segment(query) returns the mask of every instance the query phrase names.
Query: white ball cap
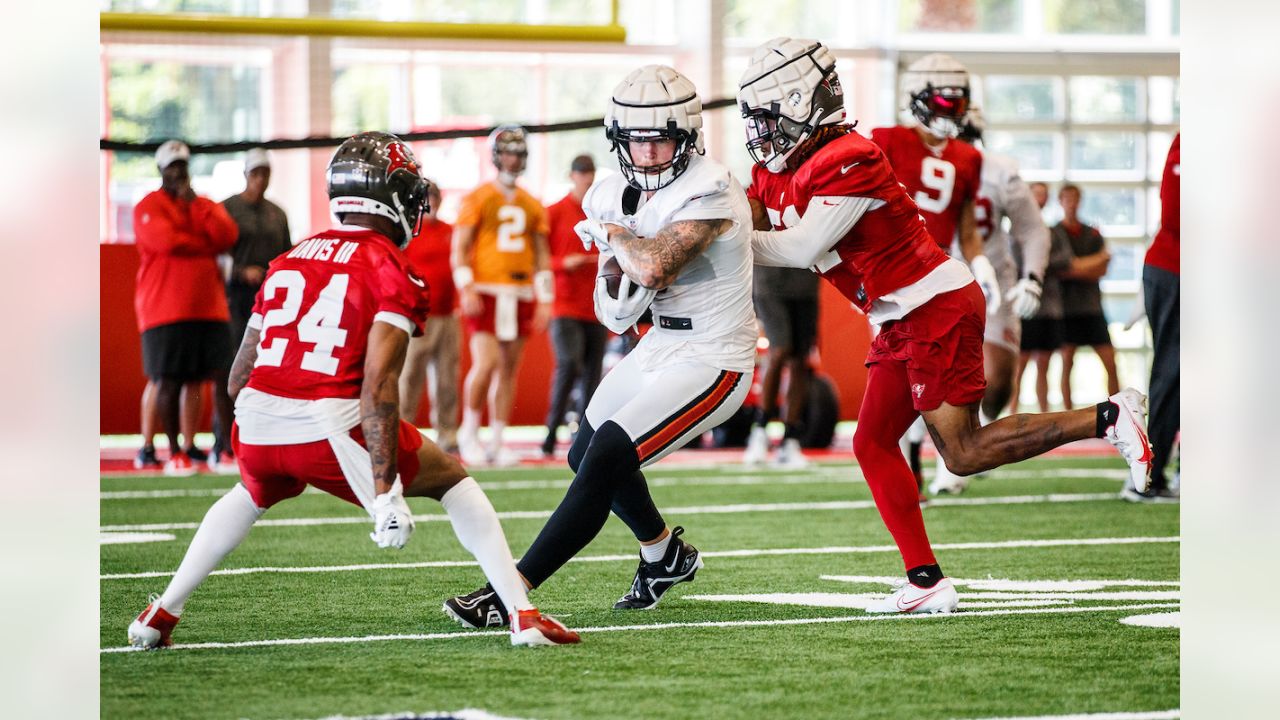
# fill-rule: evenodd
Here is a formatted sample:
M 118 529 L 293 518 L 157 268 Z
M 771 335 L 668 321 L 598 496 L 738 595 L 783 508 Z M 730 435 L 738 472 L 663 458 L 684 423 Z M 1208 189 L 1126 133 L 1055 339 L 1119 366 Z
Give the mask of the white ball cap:
M 252 148 L 246 152 L 244 163 L 244 172 L 247 174 L 253 170 L 261 167 L 270 168 L 271 164 L 270 156 L 267 150 L 260 148 Z
M 190 149 L 186 144 L 178 140 L 168 140 L 161 144 L 157 150 L 155 155 L 156 163 L 159 169 L 163 170 L 173 163 L 179 161 L 188 161 L 190 157 Z
M 666 128 L 670 120 L 674 120 L 677 128 L 688 131 L 698 131 L 695 142 L 698 153 L 703 151 L 701 101 L 693 83 L 676 69 L 662 65 L 646 65 L 628 74 L 614 89 L 604 123 L 606 127 L 613 127 L 615 120 L 619 128 L 633 130 L 654 130 Z

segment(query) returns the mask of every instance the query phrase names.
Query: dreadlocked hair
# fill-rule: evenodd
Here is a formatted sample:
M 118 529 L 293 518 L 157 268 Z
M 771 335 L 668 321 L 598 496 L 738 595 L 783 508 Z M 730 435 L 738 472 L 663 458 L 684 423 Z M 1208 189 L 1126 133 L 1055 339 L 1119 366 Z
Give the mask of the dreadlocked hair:
M 806 161 L 829 143 L 853 132 L 857 124 L 856 120 L 853 124 L 843 124 L 820 126 L 788 159 L 786 166 L 787 170 L 793 172 L 797 169 Z

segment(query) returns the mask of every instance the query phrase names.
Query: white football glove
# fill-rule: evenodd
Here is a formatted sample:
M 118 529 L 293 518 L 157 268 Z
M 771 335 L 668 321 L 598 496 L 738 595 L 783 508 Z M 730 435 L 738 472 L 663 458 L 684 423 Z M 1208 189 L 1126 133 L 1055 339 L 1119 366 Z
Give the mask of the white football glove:
M 601 252 L 611 251 L 608 242 L 608 233 L 601 223 L 588 219 L 580 220 L 573 228 L 583 245 L 585 251 L 590 251 L 593 245 Z
M 1020 279 L 1005 295 L 1005 301 L 1009 303 L 1014 313 L 1023 319 L 1029 319 L 1035 316 L 1041 304 L 1042 286 L 1041 282 L 1034 277 Z
M 401 479 L 397 478 L 390 491 L 376 496 L 370 509 L 374 519 L 374 530 L 369 537 L 381 548 L 403 548 L 409 540 L 414 530 L 414 520 L 403 496 Z
M 986 299 L 987 311 L 988 315 L 994 314 L 998 311 L 1001 304 L 1001 300 L 997 276 L 993 266 L 985 255 L 979 255 L 970 262 L 970 269 Z
M 619 284 L 617 299 L 610 297 L 607 288 L 607 279 L 602 276 L 597 276 L 594 298 L 597 317 L 608 329 L 617 334 L 623 334 L 632 328 L 652 302 L 658 291 L 637 285 L 624 273 Z M 634 294 L 630 294 L 632 287 L 636 288 Z

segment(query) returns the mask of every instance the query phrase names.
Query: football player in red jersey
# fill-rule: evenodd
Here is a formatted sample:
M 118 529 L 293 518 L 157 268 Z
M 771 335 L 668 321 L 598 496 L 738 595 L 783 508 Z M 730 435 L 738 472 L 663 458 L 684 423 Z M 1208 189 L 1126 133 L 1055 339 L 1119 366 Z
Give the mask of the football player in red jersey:
M 366 509 L 375 524 L 370 536 L 379 547 L 403 548 L 415 527 L 405 495 L 430 497 L 441 502 L 462 545 L 472 553 L 509 608 L 513 645 L 546 645 L 578 642 L 578 635 L 533 608 L 526 595 L 497 516 L 483 491 L 459 464 L 399 417 L 398 381 L 411 333 L 420 333 L 427 313 L 426 293 L 402 252 L 427 205 L 428 186 L 410 149 L 397 137 L 383 133 L 362 133 L 343 142 L 326 171 L 331 210 L 343 225 L 309 238 L 271 263 L 231 372 L 230 391 L 235 400 L 236 423 L 231 435 L 243 480 L 209 509 L 166 591 L 152 602 L 127 629 L 130 644 L 146 650 L 167 645 L 188 597 L 245 537 L 256 520 L 274 503 L 299 495 L 309 484 Z
M 948 55 L 933 53 L 912 63 L 902 77 L 901 88 L 904 118 L 910 124 L 874 129 L 870 137 L 884 152 L 895 174 L 917 206 L 931 236 L 945 251 L 950 251 L 954 239 L 958 237 L 962 259 L 967 262 L 987 300 L 989 314 L 997 313 L 1000 305 L 998 281 L 994 268 L 983 254 L 983 244 L 977 226 L 975 208 L 981 182 L 982 156 L 974 147 L 962 142 L 951 142 L 960 132 L 969 107 L 970 93 L 968 71 Z M 923 487 L 920 450 L 926 428 L 918 421 L 905 433 L 903 443 L 919 488 Z
M 738 101 L 747 123 L 748 148 L 757 164 L 753 172 L 793 173 L 775 230 L 751 232 L 756 265 L 810 267 L 838 289 L 881 328 L 869 350 L 867 384 L 854 438 L 854 451 L 882 517 L 903 556 L 908 578 L 891 595 L 867 608 L 871 612 L 951 612 L 959 598 L 937 564 L 925 530 L 912 471 L 898 448 L 898 438 L 920 414 L 947 466 L 962 476 L 1031 457 L 1073 440 L 1106 436 L 1127 460 L 1136 485 L 1147 486 L 1151 453 L 1145 430 L 1145 397 L 1129 388 L 1092 408 L 1052 414 L 1011 416 L 982 427 L 977 410 L 985 388 L 982 350 L 986 302 L 971 272 L 932 240 L 914 203 L 893 172 L 883 150 L 847 125 L 834 56 L 817 41 L 776 38 L 758 48 L 740 82 Z

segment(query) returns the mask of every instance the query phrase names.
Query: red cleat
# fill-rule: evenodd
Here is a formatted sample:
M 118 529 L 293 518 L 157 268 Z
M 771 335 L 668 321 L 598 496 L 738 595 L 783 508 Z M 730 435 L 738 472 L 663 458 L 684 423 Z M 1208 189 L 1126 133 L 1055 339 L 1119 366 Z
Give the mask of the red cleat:
M 580 636 L 553 618 L 542 614 L 537 609 L 519 610 L 517 615 L 512 617 L 511 630 L 511 639 L 512 645 L 534 646 L 575 644 L 580 642 Z
M 163 472 L 165 476 L 176 476 L 181 477 L 190 476 L 196 474 L 197 470 L 191 458 L 184 451 L 175 451 L 171 455 L 164 467 Z
M 128 628 L 128 638 L 130 645 L 138 649 L 149 650 L 173 645 L 171 635 L 174 628 L 179 621 L 179 617 L 173 615 L 160 607 L 158 597 L 153 597 L 148 606 Z

